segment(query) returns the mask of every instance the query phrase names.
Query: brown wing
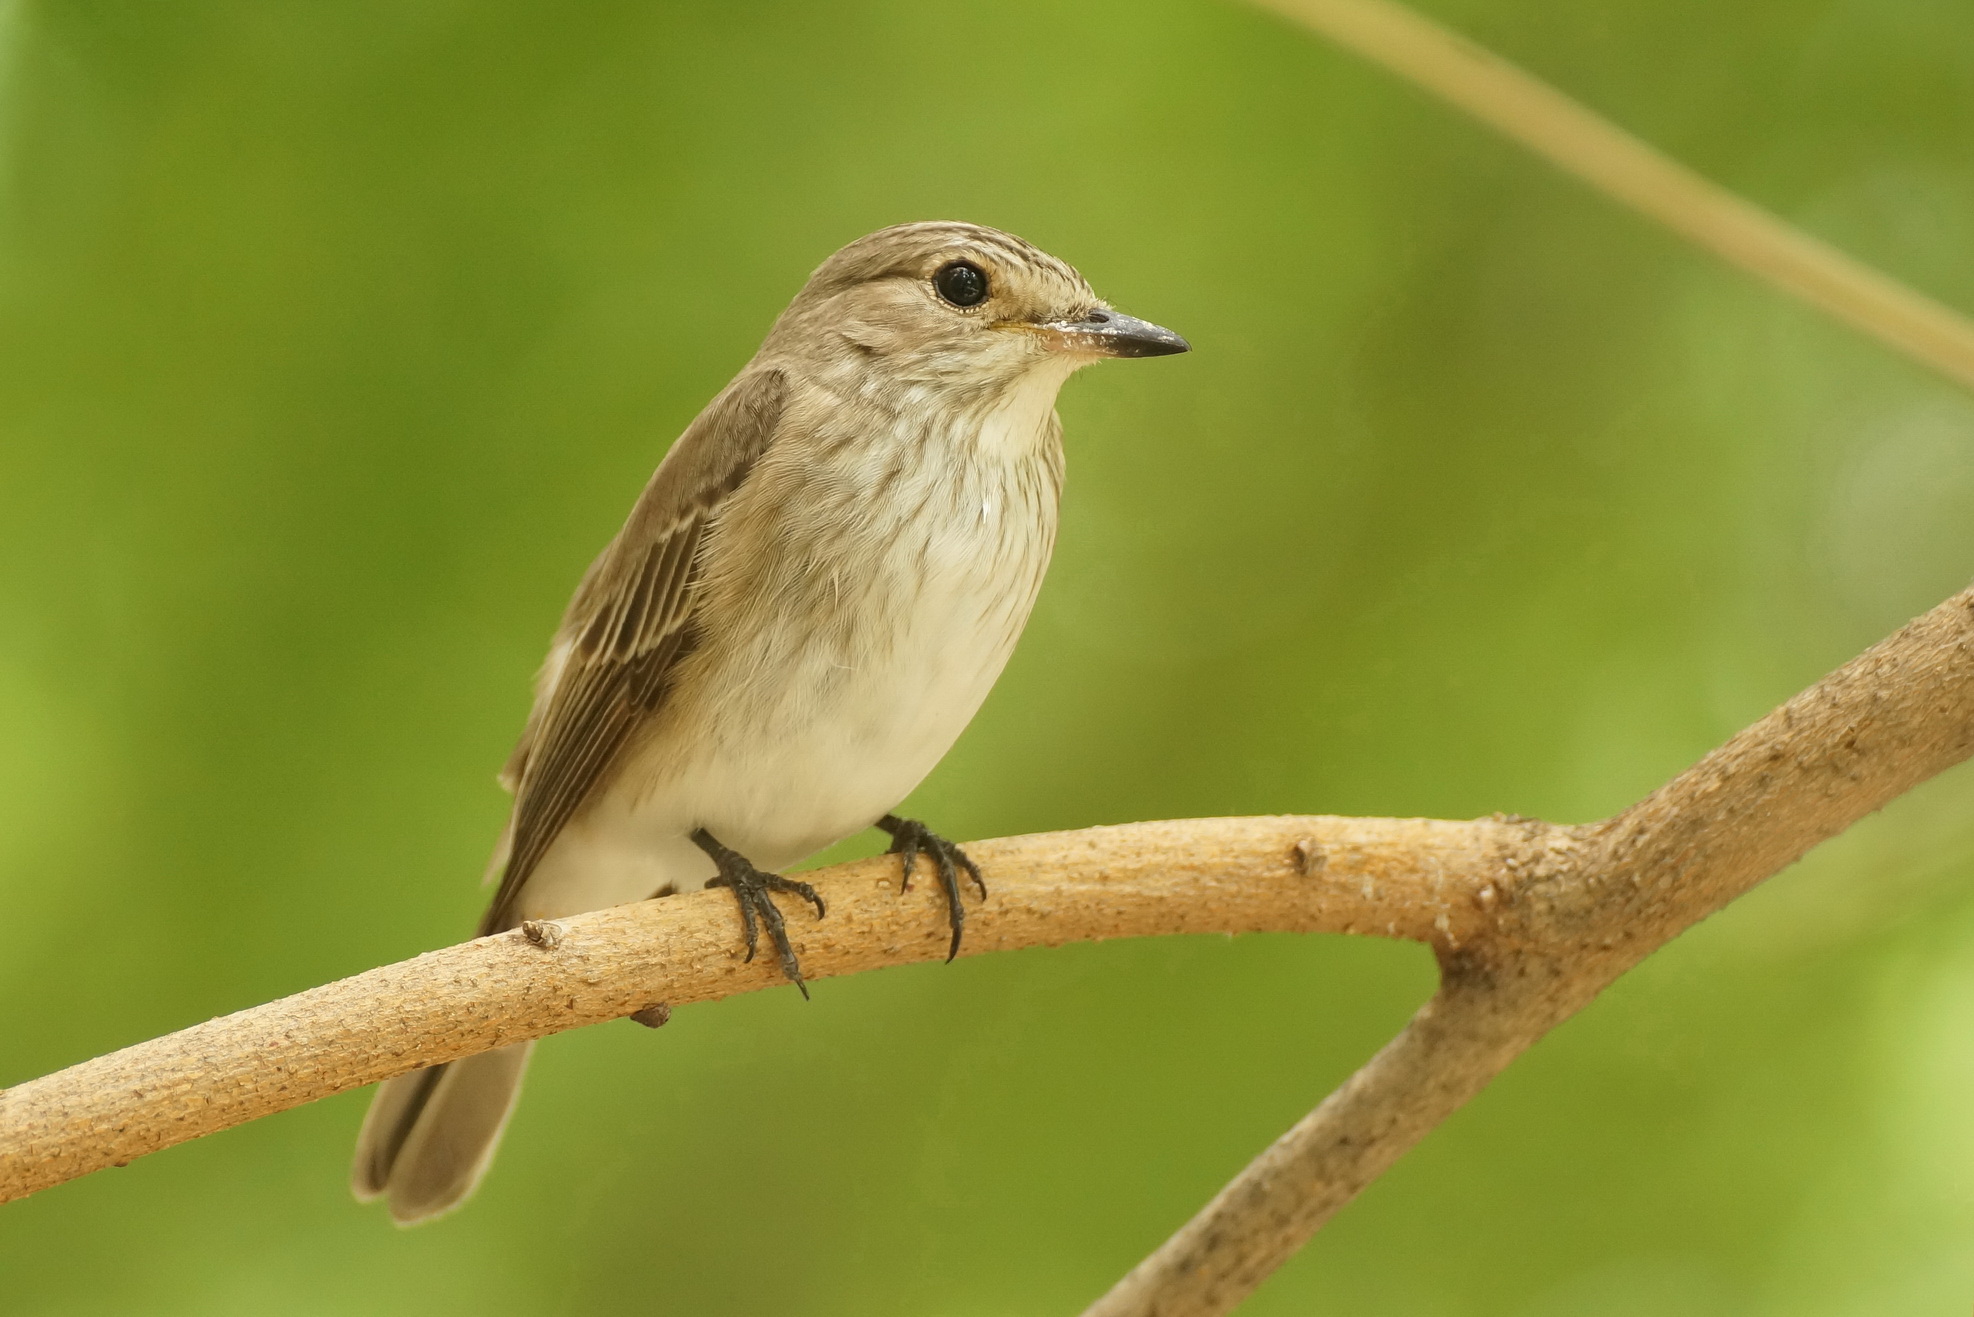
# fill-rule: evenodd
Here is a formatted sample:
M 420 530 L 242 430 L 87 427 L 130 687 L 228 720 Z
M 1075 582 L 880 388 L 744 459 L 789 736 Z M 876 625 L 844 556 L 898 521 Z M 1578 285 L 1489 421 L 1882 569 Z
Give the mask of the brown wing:
M 740 485 L 772 440 L 784 407 L 786 382 L 779 370 L 744 373 L 702 412 L 664 458 L 620 532 L 587 571 L 566 613 L 522 740 L 503 776 L 517 796 L 501 886 L 481 925 L 482 935 L 512 926 L 515 898 L 560 831 L 607 778 L 636 727 L 663 704 L 675 665 L 691 646 L 699 551 L 709 522 L 724 499 Z

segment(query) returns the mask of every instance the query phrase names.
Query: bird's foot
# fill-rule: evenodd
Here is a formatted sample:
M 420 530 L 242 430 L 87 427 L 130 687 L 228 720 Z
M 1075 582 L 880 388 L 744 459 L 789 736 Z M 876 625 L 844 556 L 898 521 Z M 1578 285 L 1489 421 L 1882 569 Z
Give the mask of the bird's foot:
M 888 851 L 902 856 L 903 868 L 900 891 L 908 890 L 918 856 L 923 853 L 933 860 L 947 901 L 951 938 L 947 960 L 951 961 L 959 951 L 965 919 L 960 871 L 964 870 L 978 889 L 982 900 L 986 898 L 987 890 L 979 867 L 958 845 L 933 832 L 923 823 L 887 814 L 874 825 L 889 834 L 893 839 Z
M 691 840 L 715 862 L 719 874 L 705 885 L 709 887 L 727 887 L 733 891 L 742 916 L 747 947 L 746 960 L 752 961 L 757 954 L 760 925 L 765 924 L 776 950 L 783 974 L 808 998 L 806 984 L 797 959 L 788 938 L 782 914 L 772 898 L 774 891 L 796 894 L 814 905 L 819 919 L 826 913 L 824 901 L 810 884 L 760 870 L 744 856 L 725 846 L 703 828 L 692 833 Z

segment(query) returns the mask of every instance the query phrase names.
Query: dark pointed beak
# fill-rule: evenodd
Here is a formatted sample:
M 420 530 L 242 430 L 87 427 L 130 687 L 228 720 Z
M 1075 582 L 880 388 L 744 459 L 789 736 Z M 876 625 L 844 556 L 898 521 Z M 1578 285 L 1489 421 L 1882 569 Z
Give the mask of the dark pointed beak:
M 1125 358 L 1150 357 L 1183 353 L 1190 350 L 1190 344 L 1178 334 L 1144 320 L 1107 309 L 1095 309 L 1079 320 L 1053 322 L 1041 326 L 1052 350 Z

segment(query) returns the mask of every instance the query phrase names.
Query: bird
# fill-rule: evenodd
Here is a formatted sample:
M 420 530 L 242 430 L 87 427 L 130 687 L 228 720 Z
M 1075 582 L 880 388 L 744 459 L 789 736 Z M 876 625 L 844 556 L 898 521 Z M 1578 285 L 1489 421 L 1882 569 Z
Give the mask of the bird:
M 779 870 L 869 827 L 887 832 L 908 884 L 922 855 L 944 888 L 952 958 L 961 946 L 967 882 L 985 900 L 984 875 L 959 845 L 892 811 L 937 765 L 975 714 L 1016 646 L 1051 559 L 1064 468 L 1057 392 L 1074 372 L 1099 360 L 1181 354 L 1191 347 L 1179 334 L 1112 309 L 1072 266 L 1014 235 L 972 223 L 939 221 L 894 225 L 853 241 L 823 261 L 772 325 L 757 353 L 669 447 L 616 535 L 583 575 L 550 646 L 519 743 L 500 776 L 514 803 L 487 875 L 499 883 L 479 933 L 717 885 L 733 892 L 750 960 L 765 929 L 786 978 L 808 994 L 775 894 L 793 896 L 825 918 L 824 898 Z M 418 1224 L 461 1205 L 484 1177 L 516 1101 L 532 1043 L 521 1043 L 395 1077 L 380 1085 L 359 1133 L 351 1185 L 360 1202 L 384 1197 L 397 1224 Z

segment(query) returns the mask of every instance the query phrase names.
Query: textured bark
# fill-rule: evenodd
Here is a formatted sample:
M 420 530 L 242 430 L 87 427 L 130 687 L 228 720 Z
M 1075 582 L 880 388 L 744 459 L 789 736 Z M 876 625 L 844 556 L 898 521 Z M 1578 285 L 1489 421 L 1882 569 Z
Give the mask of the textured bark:
M 1490 836 L 1502 866 L 1478 891 L 1495 917 L 1440 942 L 1441 990 L 1392 1043 L 1257 1159 L 1176 1234 L 1087 1310 L 1086 1317 L 1199 1317 L 1231 1311 L 1331 1216 L 1551 1028 L 1588 1004 L 1609 983 L 1673 937 L 1903 792 L 1974 754 L 1974 589 L 1941 605 L 1749 728 L 1640 803 L 1602 824 L 1566 830 L 1535 822 L 1504 825 Z
M 1956 596 L 1745 731 L 1645 801 L 1601 824 L 1572 828 L 1505 816 L 1469 822 L 1291 817 L 1147 823 L 980 843 L 969 849 L 985 865 L 994 895 L 970 914 L 966 953 L 1178 932 L 1327 931 L 1414 939 L 1436 947 L 1443 986 L 1398 1037 L 1090 1310 L 1105 1317 L 1226 1313 L 1355 1195 L 1536 1040 L 1665 941 L 1907 789 L 1974 754 L 1974 589 Z M 737 921 L 727 894 L 715 892 L 619 907 L 443 949 L 124 1050 L 0 1093 L 0 1199 L 9 1199 L 214 1131 L 415 1068 L 568 1028 L 759 989 L 780 981 L 768 961 L 741 961 Z M 814 979 L 941 957 L 947 933 L 937 889 L 924 876 L 901 898 L 895 858 L 886 857 L 812 874 L 831 904 L 827 920 L 793 917 L 795 945 Z
M 1468 822 L 1290 817 L 1147 823 L 982 843 L 970 849 L 988 871 L 994 895 L 970 916 L 966 955 L 1113 937 L 1187 932 L 1326 931 L 1417 939 L 1437 948 L 1443 986 L 1394 1042 L 1269 1149 L 1186 1226 L 1089 1310 L 1104 1317 L 1225 1313 L 1240 1302 L 1327 1219 L 1536 1040 L 1665 941 L 1912 786 L 1974 754 L 1974 589 L 1956 596 L 1745 731 L 1643 802 L 1604 823 L 1575 829 L 1504 817 Z M 234 1125 L 415 1068 L 582 1025 L 755 990 L 779 981 L 768 960 L 741 961 L 729 898 L 718 891 L 618 907 L 446 948 L 126 1049 L 0 1093 L 0 1201 Z M 812 979 L 940 957 L 947 931 L 932 882 L 900 897 L 896 861 L 886 856 L 813 875 L 832 909 L 827 920 L 794 919 L 795 944 Z
M 782 981 L 771 955 L 745 963 L 732 896 L 714 891 L 618 907 L 460 944 L 189 1028 L 0 1092 L 0 1202 L 218 1130 L 437 1062 L 666 1005 L 674 1007 L 769 987 Z M 1472 894 L 1489 881 L 1501 843 L 1525 831 L 1492 822 L 1277 817 L 1148 823 L 978 843 L 968 848 L 985 870 L 993 897 L 969 912 L 964 955 L 1114 937 L 1190 932 L 1301 931 L 1358 932 L 1455 944 L 1485 922 Z M 944 957 L 949 939 L 943 901 L 923 862 L 909 895 L 898 896 L 899 860 L 886 857 L 808 875 L 828 900 L 826 920 L 790 905 L 790 935 L 811 980 Z

